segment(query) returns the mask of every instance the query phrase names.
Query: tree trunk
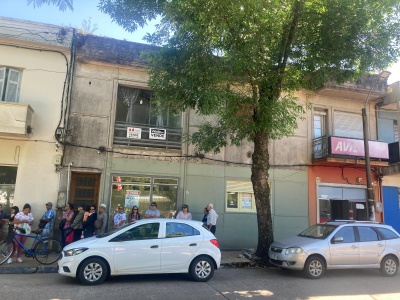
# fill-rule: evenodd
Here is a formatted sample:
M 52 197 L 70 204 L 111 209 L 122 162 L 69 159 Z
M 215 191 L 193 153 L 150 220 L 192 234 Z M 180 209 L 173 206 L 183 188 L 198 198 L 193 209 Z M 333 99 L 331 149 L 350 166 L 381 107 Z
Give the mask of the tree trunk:
M 256 133 L 254 140 L 254 151 L 252 157 L 252 173 L 251 178 L 254 191 L 256 207 L 257 209 L 258 233 L 258 242 L 256 254 L 260 259 L 267 261 L 268 259 L 268 250 L 270 245 L 273 241 L 273 233 L 271 212 L 270 191 L 270 187 L 268 183 L 269 159 L 269 154 L 268 149 L 269 139 L 267 133 L 263 131 Z

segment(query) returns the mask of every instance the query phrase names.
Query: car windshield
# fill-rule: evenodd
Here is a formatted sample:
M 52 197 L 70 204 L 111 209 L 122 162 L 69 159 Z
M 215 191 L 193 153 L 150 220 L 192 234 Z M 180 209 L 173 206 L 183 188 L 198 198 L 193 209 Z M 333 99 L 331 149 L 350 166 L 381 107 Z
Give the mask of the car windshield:
M 135 220 L 133 223 L 129 223 L 124 225 L 125 226 L 119 227 L 121 228 L 112 229 L 106 233 L 100 234 L 101 235 L 96 235 L 97 238 L 101 238 L 106 237 L 110 235 L 115 233 L 116 232 L 121 230 L 137 222 Z
M 302 237 L 318 239 L 324 239 L 332 233 L 337 227 L 338 226 L 333 225 L 321 224 L 317 224 L 311 227 L 310 227 L 298 235 L 298 236 Z

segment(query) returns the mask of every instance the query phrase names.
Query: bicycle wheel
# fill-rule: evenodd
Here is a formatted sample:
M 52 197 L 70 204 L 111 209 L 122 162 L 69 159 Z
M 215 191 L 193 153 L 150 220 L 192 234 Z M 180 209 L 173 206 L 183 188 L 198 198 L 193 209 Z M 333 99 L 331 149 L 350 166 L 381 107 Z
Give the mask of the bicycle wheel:
M 0 244 L 0 265 L 4 263 L 10 258 L 13 253 L 14 249 L 14 245 L 13 242 L 8 243 L 5 241 L 1 241 Z
M 47 265 L 55 263 L 57 261 L 61 258 L 62 254 L 62 247 L 60 243 L 60 242 L 55 239 L 45 239 L 47 240 L 38 241 L 35 246 L 34 249 L 34 256 L 37 261 L 42 264 Z

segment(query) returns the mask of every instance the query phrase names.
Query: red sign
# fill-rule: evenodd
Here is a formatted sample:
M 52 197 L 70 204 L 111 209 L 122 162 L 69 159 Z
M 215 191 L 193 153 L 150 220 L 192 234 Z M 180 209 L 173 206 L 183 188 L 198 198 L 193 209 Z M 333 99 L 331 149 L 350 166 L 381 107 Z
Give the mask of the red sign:
M 331 137 L 331 154 L 344 155 L 350 156 L 365 157 L 364 148 L 364 141 L 355 139 L 335 137 Z M 389 157 L 388 144 L 383 142 L 373 141 L 369 141 L 369 156 L 375 158 L 388 159 Z

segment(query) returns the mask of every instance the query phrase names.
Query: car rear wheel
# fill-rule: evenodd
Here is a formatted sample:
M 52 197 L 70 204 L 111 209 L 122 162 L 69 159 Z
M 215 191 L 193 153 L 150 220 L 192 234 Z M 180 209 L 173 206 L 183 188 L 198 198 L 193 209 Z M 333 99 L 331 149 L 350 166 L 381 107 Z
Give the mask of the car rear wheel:
M 381 262 L 381 265 L 380 270 L 383 275 L 387 277 L 392 277 L 396 275 L 398 271 L 398 263 L 396 259 L 392 256 L 385 256 Z
M 108 267 L 106 263 L 102 259 L 96 258 L 89 258 L 82 263 L 79 269 L 78 276 L 81 283 L 85 285 L 96 285 L 100 284 L 104 281 L 107 276 L 108 272 Z
M 306 277 L 310 278 L 311 279 L 318 279 L 322 277 L 325 272 L 325 265 L 323 261 L 320 257 L 316 256 L 312 256 L 307 259 L 303 271 Z
M 196 258 L 192 261 L 192 262 L 189 269 L 189 272 L 192 277 L 195 281 L 204 282 L 208 281 L 209 280 L 213 277 L 214 271 L 214 265 L 211 259 L 205 256 L 201 256 Z

